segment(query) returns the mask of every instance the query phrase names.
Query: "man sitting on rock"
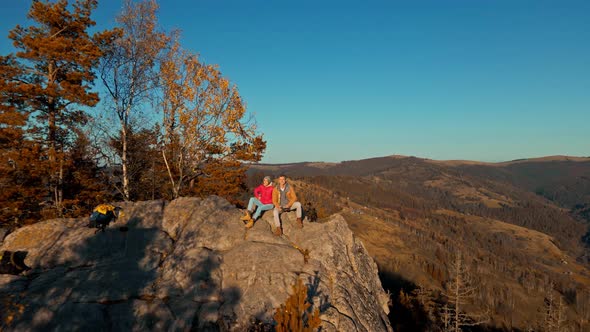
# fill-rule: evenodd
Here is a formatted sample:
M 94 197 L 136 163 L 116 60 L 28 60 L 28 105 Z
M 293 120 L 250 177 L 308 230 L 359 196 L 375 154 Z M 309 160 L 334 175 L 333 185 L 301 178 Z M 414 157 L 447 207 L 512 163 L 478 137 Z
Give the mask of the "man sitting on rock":
M 302 208 L 300 202 L 297 201 L 297 197 L 294 188 L 288 183 L 287 183 L 285 175 L 281 175 L 278 181 L 278 185 L 274 188 L 272 196 L 274 207 L 273 213 L 274 215 L 274 222 L 275 228 L 273 233 L 278 236 L 282 235 L 280 216 L 281 213 L 296 210 L 297 224 L 299 228 L 303 228 L 302 217 Z
M 254 193 L 255 197 L 251 197 L 247 208 L 246 215 L 241 218 L 241 220 L 247 222 L 245 226 L 247 228 L 253 227 L 254 223 L 260 216 L 263 211 L 269 210 L 274 207 L 272 198 L 273 188 L 270 176 L 265 176 L 262 184 L 255 188 Z M 256 205 L 256 211 L 254 211 Z

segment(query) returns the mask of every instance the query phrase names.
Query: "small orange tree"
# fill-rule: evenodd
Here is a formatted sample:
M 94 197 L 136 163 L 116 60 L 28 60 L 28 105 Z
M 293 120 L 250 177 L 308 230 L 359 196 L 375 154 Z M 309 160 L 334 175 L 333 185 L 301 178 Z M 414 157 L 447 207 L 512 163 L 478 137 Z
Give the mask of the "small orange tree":
M 320 326 L 321 322 L 318 307 L 311 313 L 311 305 L 307 300 L 307 287 L 304 285 L 302 280 L 298 278 L 296 282 L 293 286 L 293 294 L 291 294 L 284 304 L 277 308 L 274 317 L 276 322 L 275 331 L 280 332 L 286 332 L 290 331 L 301 332 L 309 332 L 313 331 Z

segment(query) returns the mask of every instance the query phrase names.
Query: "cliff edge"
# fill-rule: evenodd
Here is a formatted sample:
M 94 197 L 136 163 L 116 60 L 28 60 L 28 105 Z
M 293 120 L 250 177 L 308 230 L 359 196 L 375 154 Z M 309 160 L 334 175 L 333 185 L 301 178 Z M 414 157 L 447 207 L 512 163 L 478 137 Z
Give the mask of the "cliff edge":
M 221 198 L 213 196 L 205 199 L 181 198 L 171 202 L 157 201 L 122 203 L 124 215 L 102 233 L 85 227 L 88 218 L 48 220 L 19 229 L 5 237 L 0 250 L 27 251 L 26 263 L 32 269 L 21 275 L 0 275 L 0 311 L 4 312 L 4 331 L 81 330 L 159 330 L 182 331 L 199 330 L 243 331 L 262 326 L 272 327 L 274 311 L 287 299 L 297 278 L 306 283 L 309 303 L 320 310 L 323 331 L 392 331 L 387 318 L 388 298 L 378 278 L 376 265 L 359 239 L 355 237 L 341 216 L 335 215 L 323 223 L 304 223 L 304 229 L 296 228 L 293 213 L 283 215 L 284 237 L 275 237 L 270 230 L 271 211 L 267 212 L 250 230 L 246 230 L 239 218 L 243 213 Z

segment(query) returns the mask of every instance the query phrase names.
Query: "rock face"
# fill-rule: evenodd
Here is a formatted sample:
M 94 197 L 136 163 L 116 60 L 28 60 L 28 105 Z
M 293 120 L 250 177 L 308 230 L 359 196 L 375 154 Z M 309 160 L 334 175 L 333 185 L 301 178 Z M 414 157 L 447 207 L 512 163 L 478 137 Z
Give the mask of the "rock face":
M 8 232 L 8 229 L 6 228 L 0 228 L 0 246 L 2 246 L 3 242 L 3 241 L 5 237 Z
M 19 229 L 5 238 L 0 250 L 20 250 L 29 251 L 25 262 L 33 269 L 21 276 L 0 275 L 0 316 L 4 321 L 0 328 L 9 331 L 86 330 L 144 331 L 149 330 L 183 331 L 200 330 L 242 331 L 251 329 L 254 321 L 272 326 L 274 312 L 288 297 L 297 278 L 301 278 L 308 287 L 308 298 L 321 313 L 322 331 L 392 331 L 387 319 L 388 299 L 377 276 L 377 267 L 359 240 L 355 238 L 344 220 L 336 214 L 326 223 L 306 223 L 303 229 L 296 228 L 293 213 L 283 214 L 284 237 L 276 237 L 269 231 L 273 213 L 268 212 L 248 231 L 239 219 L 241 212 L 221 198 L 213 196 L 206 199 L 182 198 L 170 202 L 154 201 L 122 204 L 124 215 L 102 233 L 86 228 L 87 219 L 62 219 L 46 221 Z M 309 250 L 307 258 L 301 253 Z

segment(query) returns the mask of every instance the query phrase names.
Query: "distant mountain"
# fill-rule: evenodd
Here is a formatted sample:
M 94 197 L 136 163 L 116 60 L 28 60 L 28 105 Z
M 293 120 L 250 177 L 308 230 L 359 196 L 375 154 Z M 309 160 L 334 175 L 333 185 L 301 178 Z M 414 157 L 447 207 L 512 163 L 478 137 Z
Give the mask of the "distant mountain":
M 380 267 L 383 285 L 393 294 L 392 324 L 395 330 L 432 330 L 441 324 L 440 306 L 448 299 L 442 294 L 447 292 L 456 253 L 461 252 L 474 282 L 478 285 L 476 294 L 464 309 L 472 318 L 489 309 L 491 314 L 486 326 L 509 330 L 545 329 L 542 316 L 548 296 L 563 300 L 563 312 L 573 330 L 589 330 L 590 308 L 590 233 L 590 158 L 555 156 L 496 163 L 468 161 L 440 161 L 404 156 L 389 156 L 338 163 L 315 163 L 311 162 L 276 165 L 253 165 L 248 172 L 252 184 L 259 182 L 261 176 L 285 174 L 293 180 L 302 200 L 316 207 L 321 217 L 340 211 L 356 235 L 361 238 Z M 426 291 L 435 304 L 409 304 L 405 295 L 417 290 Z M 421 325 L 417 321 L 428 322 Z
M 560 159 L 536 159 L 509 163 L 505 163 L 499 167 L 488 167 L 480 165 L 463 165 L 457 166 L 458 169 L 474 176 L 482 177 L 491 180 L 509 183 L 523 189 L 534 192 L 552 201 L 565 208 L 571 209 L 578 204 L 590 204 L 590 158 L 578 158 L 564 157 Z
M 313 175 L 355 175 L 372 173 L 378 170 L 398 165 L 402 162 L 409 160 L 423 161 L 437 165 L 446 166 L 459 166 L 463 167 L 470 166 L 504 167 L 521 164 L 556 163 L 574 164 L 579 163 L 583 164 L 582 168 L 587 168 L 590 161 L 590 157 L 580 157 L 559 155 L 524 159 L 520 159 L 496 163 L 488 162 L 465 160 L 436 160 L 411 156 L 395 155 L 379 157 L 359 160 L 343 161 L 338 163 L 332 162 L 300 162 L 294 163 L 272 164 L 261 163 L 251 165 L 251 170 L 264 170 L 272 172 L 284 172 L 296 176 Z
M 535 193 L 551 201 L 564 208 L 573 209 L 585 204 L 590 204 L 590 157 L 551 156 L 495 163 L 461 160 L 440 161 L 420 158 L 394 155 L 390 156 L 335 163 L 311 162 L 284 164 L 260 164 L 252 165 L 249 171 L 251 176 L 257 173 L 269 173 L 276 176 L 280 173 L 296 177 L 333 176 L 369 176 L 393 170 L 401 177 L 412 177 L 417 175 L 424 181 L 439 174 L 448 173 L 452 176 L 460 178 L 467 176 L 476 179 L 496 182 L 503 185 L 510 185 L 522 190 Z

